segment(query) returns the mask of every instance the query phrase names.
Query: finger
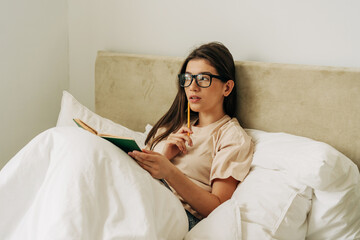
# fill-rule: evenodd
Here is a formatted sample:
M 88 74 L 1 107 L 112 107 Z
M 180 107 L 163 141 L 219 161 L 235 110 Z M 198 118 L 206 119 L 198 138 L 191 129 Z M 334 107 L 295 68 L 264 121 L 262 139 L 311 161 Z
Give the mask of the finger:
M 180 141 L 178 140 L 184 141 L 189 143 L 189 145 L 192 145 L 192 141 L 191 137 L 184 133 L 177 133 L 179 134 L 174 134 L 174 135 L 168 138 L 168 140 L 176 140 Z
M 156 155 L 162 155 L 160 153 L 146 149 L 142 149 L 143 154 L 144 153 Z
M 187 153 L 186 147 L 184 142 L 177 142 L 176 144 L 178 148 L 179 148 L 181 152 L 186 153 Z
M 138 156 L 133 155 L 134 160 L 143 168 L 147 170 L 151 169 L 152 165 L 151 166 L 151 162 L 143 160 L 143 159 Z
M 139 161 L 136 161 L 141 167 L 149 172 L 152 170 L 151 166 L 145 164 Z
M 181 152 L 186 151 L 186 147 L 183 139 L 179 138 L 181 139 L 168 140 L 167 142 L 170 144 L 178 146 L 177 147 Z
M 134 150 L 136 151 L 133 151 L 131 156 L 135 156 L 133 157 L 138 160 L 138 159 L 142 161 L 143 162 L 147 161 L 150 162 L 154 162 L 154 160 L 153 155 L 146 153 L 138 151 Z
M 183 137 L 184 134 L 180 134 L 176 136 L 174 136 L 172 137 L 167 139 L 167 141 L 172 143 L 179 142 L 184 142 L 185 140 Z
M 140 157 L 141 156 L 135 156 L 135 158 L 134 158 L 137 162 L 147 166 L 151 168 L 152 168 L 152 162 Z
M 193 144 L 192 139 L 186 134 L 176 134 L 178 135 L 174 135 L 170 140 L 174 140 L 187 142 L 189 145 L 190 146 L 194 145 Z
M 192 134 L 193 133 L 191 129 L 185 126 L 184 126 L 180 128 L 178 132 L 179 133 L 188 133 Z
M 187 143 L 188 141 L 189 146 L 192 146 L 193 144 L 192 140 L 188 135 L 184 135 L 183 138 Z

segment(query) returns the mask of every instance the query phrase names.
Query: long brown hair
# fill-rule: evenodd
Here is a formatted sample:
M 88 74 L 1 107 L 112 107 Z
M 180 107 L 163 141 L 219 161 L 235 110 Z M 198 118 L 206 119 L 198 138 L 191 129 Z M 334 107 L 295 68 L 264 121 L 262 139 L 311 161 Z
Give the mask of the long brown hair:
M 226 97 L 224 99 L 223 105 L 225 113 L 231 117 L 235 117 L 236 103 L 236 92 L 235 67 L 233 58 L 230 52 L 222 43 L 216 42 L 212 42 L 200 46 L 192 51 L 185 60 L 181 68 L 180 73 L 185 73 L 188 62 L 194 59 L 205 59 L 217 70 L 218 74 L 224 78 L 223 82 L 227 82 L 227 80 L 234 80 L 235 85 L 231 93 Z M 151 140 L 150 148 L 153 149 L 155 145 L 173 132 L 174 132 L 181 128 L 187 122 L 187 99 L 183 86 L 182 88 L 178 82 L 178 92 L 168 112 L 156 123 L 147 136 L 145 143 L 146 145 Z M 163 127 L 166 129 L 163 133 L 155 137 L 158 129 Z M 191 111 L 191 119 L 198 117 L 198 113 Z

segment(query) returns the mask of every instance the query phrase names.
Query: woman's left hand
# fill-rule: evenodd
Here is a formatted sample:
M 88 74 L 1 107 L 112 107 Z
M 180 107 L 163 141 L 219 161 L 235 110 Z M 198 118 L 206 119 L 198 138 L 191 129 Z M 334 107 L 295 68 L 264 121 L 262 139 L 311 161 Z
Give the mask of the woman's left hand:
M 143 149 L 142 152 L 137 151 L 129 152 L 128 154 L 137 161 L 138 164 L 144 169 L 148 171 L 151 175 L 153 177 L 157 179 L 166 179 L 168 175 L 169 175 L 171 170 L 174 166 L 165 156 L 161 154 L 156 152 Z

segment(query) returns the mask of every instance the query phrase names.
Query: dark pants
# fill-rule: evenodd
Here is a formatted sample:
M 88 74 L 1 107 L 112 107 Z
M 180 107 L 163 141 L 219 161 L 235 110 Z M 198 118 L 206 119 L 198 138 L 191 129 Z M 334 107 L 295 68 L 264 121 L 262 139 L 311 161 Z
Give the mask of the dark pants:
M 189 226 L 189 231 L 199 222 L 201 221 L 189 212 L 190 211 L 185 210 L 188 218 Z

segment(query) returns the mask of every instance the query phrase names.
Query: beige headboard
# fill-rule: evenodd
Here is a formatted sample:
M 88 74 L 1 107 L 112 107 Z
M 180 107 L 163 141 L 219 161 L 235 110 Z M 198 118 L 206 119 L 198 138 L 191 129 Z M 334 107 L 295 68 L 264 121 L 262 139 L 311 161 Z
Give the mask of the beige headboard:
M 237 89 L 239 98 L 238 118 L 243 127 L 275 132 L 285 132 L 310 138 L 328 143 L 352 159 L 360 168 L 360 68 L 325 67 L 283 64 L 255 62 L 236 61 L 236 71 L 238 83 Z M 98 114 L 138 131 L 143 131 L 147 123 L 154 124 L 165 112 L 169 108 L 176 93 L 176 77 L 180 69 L 183 58 L 136 55 L 99 51 L 96 62 L 95 71 L 95 107 Z

